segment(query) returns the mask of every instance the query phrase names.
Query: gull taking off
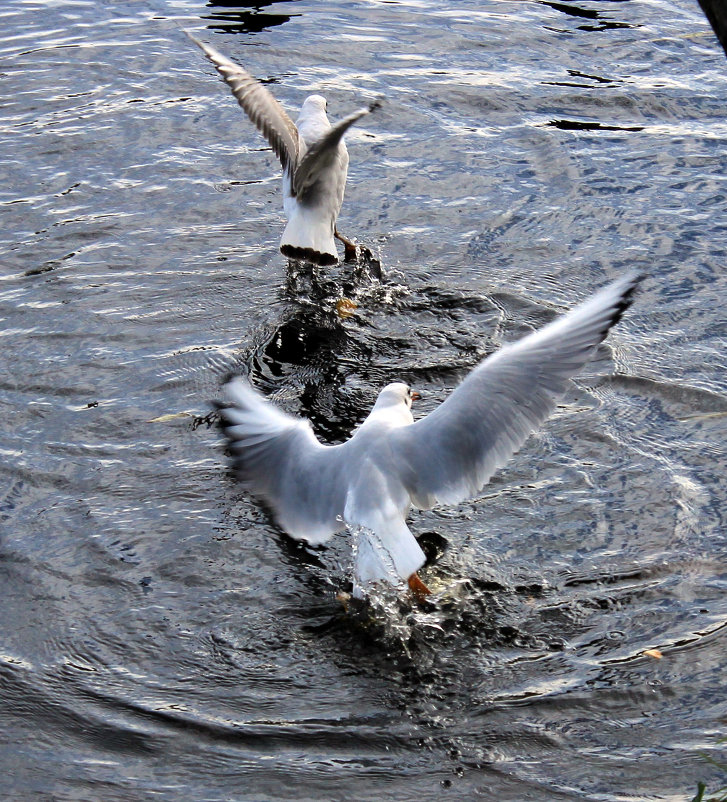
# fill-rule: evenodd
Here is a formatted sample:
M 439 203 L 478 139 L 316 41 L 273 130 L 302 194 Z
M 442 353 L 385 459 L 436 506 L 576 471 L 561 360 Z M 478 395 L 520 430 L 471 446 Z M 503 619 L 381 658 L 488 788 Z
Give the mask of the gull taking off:
M 226 384 L 227 405 L 218 404 L 234 465 L 241 480 L 270 507 L 279 526 L 293 538 L 320 545 L 347 524 L 369 529 L 378 548 L 359 549 L 354 572 L 360 585 L 384 580 L 394 585 L 404 580 L 419 597 L 429 591 L 416 574 L 426 557 L 404 521 L 411 506 L 424 510 L 440 504 L 455 504 L 478 493 L 497 469 L 504 465 L 551 413 L 566 390 L 570 379 L 583 367 L 628 306 L 639 277 L 629 275 L 605 287 L 575 309 L 513 344 L 505 345 L 474 368 L 449 397 L 432 412 L 414 423 L 410 407 L 417 394 L 401 381 L 387 385 L 380 393 L 370 413 L 346 443 L 323 446 L 316 438 L 309 422 L 282 412 L 238 376 Z
M 239 104 L 269 143 L 281 162 L 283 169 L 284 208 L 288 221 L 281 240 L 280 251 L 289 258 L 309 261 L 321 265 L 336 264 L 338 260 L 334 236 L 344 243 L 347 257 L 355 255 L 355 244 L 337 232 L 336 221 L 343 201 L 349 158 L 343 137 L 346 131 L 359 119 L 380 106 L 378 101 L 351 114 L 332 126 L 326 114 L 326 100 L 319 95 L 310 95 L 303 103 L 298 120 L 294 123 L 283 108 L 268 90 L 244 69 L 212 48 L 187 34 L 202 50 L 228 85 Z

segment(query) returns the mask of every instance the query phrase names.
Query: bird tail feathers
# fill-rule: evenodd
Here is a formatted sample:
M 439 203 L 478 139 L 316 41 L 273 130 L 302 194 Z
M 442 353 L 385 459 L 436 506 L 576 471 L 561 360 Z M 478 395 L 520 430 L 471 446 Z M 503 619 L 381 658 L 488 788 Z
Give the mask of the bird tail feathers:
M 426 558 L 418 543 L 404 522 L 391 520 L 378 526 L 376 530 L 365 527 L 357 527 L 355 531 L 356 541 L 354 572 L 356 583 L 364 588 L 368 585 L 382 581 L 392 585 L 404 583 L 425 563 Z
M 361 541 L 356 560 L 355 571 L 358 581 L 363 584 L 380 581 L 396 584 L 401 580 L 405 581 L 426 562 L 426 557 L 405 521 L 407 505 L 402 499 L 397 499 L 398 494 L 387 479 L 376 467 L 366 461 L 360 466 L 359 480 L 349 493 L 344 510 L 344 519 L 363 528 Z
M 329 265 L 339 262 L 333 233 L 334 227 L 332 219 L 327 215 L 321 216 L 320 210 L 314 207 L 307 207 L 298 204 L 293 210 L 281 240 L 280 251 L 287 258 L 307 261 L 320 265 Z

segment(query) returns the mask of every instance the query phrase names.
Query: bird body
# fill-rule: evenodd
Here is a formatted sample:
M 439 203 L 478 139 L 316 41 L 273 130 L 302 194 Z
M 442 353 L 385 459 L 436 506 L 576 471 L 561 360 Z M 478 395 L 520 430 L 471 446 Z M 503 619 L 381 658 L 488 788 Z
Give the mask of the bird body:
M 280 251 L 290 258 L 304 258 L 319 264 L 338 261 L 334 236 L 336 220 L 343 202 L 349 159 L 345 143 L 342 138 L 336 147 L 326 154 L 328 168 L 321 171 L 317 179 L 320 184 L 317 194 L 311 193 L 310 203 L 299 202 L 301 176 L 296 187 L 295 173 L 290 166 L 284 171 L 283 180 L 284 209 L 288 222 L 282 237 Z M 299 151 L 301 160 L 316 142 L 321 140 L 331 128 L 326 112 L 326 100 L 318 95 L 313 95 L 305 99 L 296 123 L 299 136 Z
M 269 143 L 280 160 L 283 168 L 283 206 L 288 221 L 281 240 L 280 251 L 291 259 L 303 259 L 320 265 L 335 264 L 338 260 L 334 236 L 338 236 L 336 223 L 343 201 L 349 161 L 348 152 L 343 138 L 346 131 L 360 118 L 380 106 L 377 101 L 351 114 L 332 126 L 326 114 L 326 100 L 318 94 L 305 98 L 296 124 L 292 121 L 284 109 L 267 89 L 248 72 L 210 46 L 189 36 L 200 47 L 229 86 L 239 104 Z
M 251 491 L 268 503 L 279 526 L 294 538 L 320 545 L 347 524 L 371 530 L 379 548 L 362 550 L 355 571 L 360 582 L 412 582 L 426 557 L 404 521 L 411 506 L 424 510 L 440 504 L 455 504 L 478 493 L 490 478 L 546 419 L 566 390 L 570 379 L 582 368 L 628 305 L 639 279 L 632 274 L 605 287 L 576 309 L 483 360 L 433 412 L 414 422 L 411 412 L 413 393 L 402 381 L 389 384 L 380 393 L 370 413 L 346 443 L 325 446 L 318 441 L 308 421 L 289 415 L 266 400 L 245 381 L 238 377 L 226 384 L 227 405 L 218 405 L 236 471 Z

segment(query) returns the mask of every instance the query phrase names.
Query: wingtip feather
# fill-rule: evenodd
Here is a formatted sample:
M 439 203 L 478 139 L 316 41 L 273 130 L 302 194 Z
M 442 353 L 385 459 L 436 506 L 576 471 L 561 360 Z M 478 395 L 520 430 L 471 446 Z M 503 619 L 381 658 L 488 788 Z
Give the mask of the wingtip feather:
M 610 329 L 620 321 L 624 313 L 629 309 L 633 302 L 636 291 L 644 277 L 642 273 L 633 272 L 629 274 L 604 288 L 606 292 L 611 289 L 621 288 L 620 293 L 615 303 L 613 312 L 606 323 L 602 331 L 602 340 L 606 337 Z

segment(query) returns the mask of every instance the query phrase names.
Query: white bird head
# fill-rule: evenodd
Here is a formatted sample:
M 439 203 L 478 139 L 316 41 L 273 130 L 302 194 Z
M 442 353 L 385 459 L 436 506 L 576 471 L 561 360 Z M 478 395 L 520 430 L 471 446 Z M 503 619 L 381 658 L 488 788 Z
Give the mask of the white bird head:
M 301 113 L 315 111 L 325 114 L 327 109 L 327 102 L 325 98 L 319 95 L 310 95 L 305 99 L 301 108 Z
M 419 394 L 414 391 L 406 384 L 402 382 L 394 382 L 383 388 L 380 392 L 376 402 L 375 407 L 393 407 L 404 404 L 407 409 L 411 409 L 412 402 L 420 397 Z
M 374 405 L 366 419 L 359 428 L 365 428 L 370 425 L 383 423 L 387 426 L 404 426 L 413 423 L 413 418 L 411 412 L 412 401 L 420 397 L 418 393 L 412 392 L 409 386 L 402 382 L 395 382 L 384 387 L 380 392 Z

